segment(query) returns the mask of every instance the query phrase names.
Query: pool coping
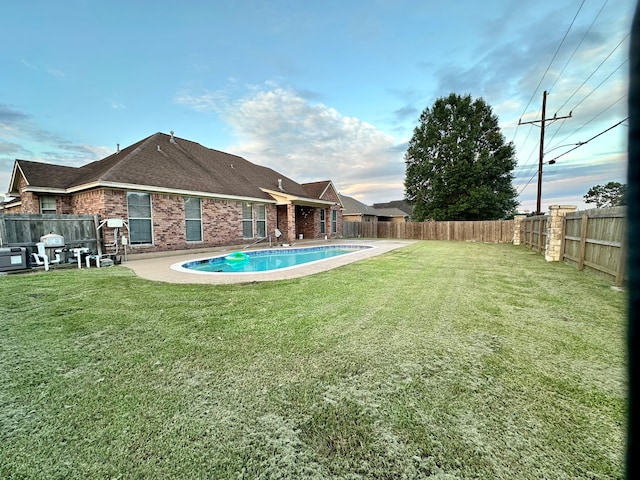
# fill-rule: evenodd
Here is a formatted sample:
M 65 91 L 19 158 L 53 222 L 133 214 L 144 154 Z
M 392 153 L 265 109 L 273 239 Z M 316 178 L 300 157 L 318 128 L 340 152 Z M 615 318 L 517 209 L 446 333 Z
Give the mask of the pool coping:
M 150 280 L 171 283 L 226 284 L 260 282 L 282 280 L 302 277 L 329 270 L 367 258 L 379 255 L 415 243 L 409 240 L 332 240 L 306 243 L 305 246 L 340 245 L 368 245 L 377 247 L 338 256 L 285 269 L 251 273 L 230 273 L 222 274 L 218 273 L 206 274 L 180 271 L 170 268 L 177 263 L 184 263 L 195 260 L 205 258 L 206 254 L 201 251 L 197 253 L 188 252 L 169 256 L 143 259 L 134 259 L 122 264 L 133 271 L 137 276 Z M 238 250 L 229 247 L 229 250 L 212 249 L 210 257 L 225 255 Z M 295 246 L 290 248 L 301 248 Z

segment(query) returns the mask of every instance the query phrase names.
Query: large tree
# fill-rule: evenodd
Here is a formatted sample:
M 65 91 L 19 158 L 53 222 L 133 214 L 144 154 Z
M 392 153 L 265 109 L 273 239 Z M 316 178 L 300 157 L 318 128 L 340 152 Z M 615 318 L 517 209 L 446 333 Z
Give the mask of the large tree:
M 627 204 L 627 185 L 611 181 L 603 185 L 597 185 L 590 188 L 585 196 L 584 194 L 585 203 L 596 203 L 596 208 L 621 206 Z
M 406 153 L 405 197 L 413 206 L 413 219 L 420 222 L 427 219 L 440 220 L 489 220 L 503 218 L 513 212 L 518 205 L 516 192 L 512 185 L 513 171 L 516 164 L 514 145 L 506 142 L 498 126 L 498 119 L 488 104 L 481 98 L 473 100 L 470 95 L 461 96 L 453 93 L 447 97 L 438 99 L 431 108 L 425 108 L 420 117 L 420 124 L 415 128 Z

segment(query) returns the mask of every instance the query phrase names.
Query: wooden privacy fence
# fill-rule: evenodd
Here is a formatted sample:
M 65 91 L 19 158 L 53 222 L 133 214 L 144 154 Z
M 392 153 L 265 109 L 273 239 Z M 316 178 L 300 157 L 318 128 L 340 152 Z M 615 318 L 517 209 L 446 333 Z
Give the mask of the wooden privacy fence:
M 539 253 L 544 254 L 546 250 L 547 230 L 548 216 L 544 215 L 523 218 L 520 224 L 520 243 L 525 245 L 532 250 L 536 250 Z
M 558 260 L 574 266 L 579 270 L 589 270 L 620 286 L 624 283 L 626 258 L 626 207 L 617 207 L 605 209 L 594 209 L 582 211 L 575 211 L 575 207 L 563 206 L 552 206 L 550 215 L 521 218 L 516 217 L 517 231 L 515 237 L 516 244 L 525 245 L 530 249 L 543 254 L 548 261 Z M 548 232 L 551 224 L 559 225 L 554 232 Z M 555 252 L 549 251 L 553 244 L 556 248 Z
M 0 214 L 0 247 L 28 247 L 30 251 L 35 251 L 36 243 L 40 242 L 40 237 L 52 232 L 63 236 L 66 248 L 77 248 L 86 247 L 93 251 L 98 251 L 100 247 L 98 240 L 98 216 L 76 215 L 32 214 L 12 214 L 8 215 Z
M 424 240 L 470 241 L 496 243 L 511 243 L 513 239 L 513 228 L 514 222 L 510 220 L 499 220 L 495 221 L 465 221 L 401 222 L 343 222 L 343 238 L 378 238 Z
M 627 251 L 626 230 L 626 207 L 616 207 L 608 209 L 594 209 L 566 214 L 564 221 L 564 230 L 562 252 L 562 260 L 575 266 L 580 270 L 586 269 L 597 273 L 614 281 L 616 285 L 621 286 L 624 281 Z

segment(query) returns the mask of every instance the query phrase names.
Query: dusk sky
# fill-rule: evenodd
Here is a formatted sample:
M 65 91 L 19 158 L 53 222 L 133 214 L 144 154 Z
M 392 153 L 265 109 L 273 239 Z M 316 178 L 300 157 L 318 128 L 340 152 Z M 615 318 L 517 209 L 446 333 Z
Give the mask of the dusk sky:
M 175 135 L 274 169 L 301 183 L 332 179 L 339 192 L 369 204 L 404 198 L 405 150 L 423 110 L 451 92 L 484 98 L 498 117 L 505 139 L 515 143 L 518 163 L 514 185 L 519 194 L 520 211 L 535 210 L 540 127 L 517 124 L 541 118 L 542 91 L 548 90 L 547 117 L 573 116 L 547 124 L 544 162 L 559 157 L 554 165 L 544 165 L 542 205 L 567 204 L 585 208 L 583 196 L 591 186 L 612 181 L 626 182 L 628 57 L 629 35 L 635 2 L 628 0 L 541 0 L 534 3 L 510 0 L 457 1 L 407 0 L 263 1 L 251 0 L 181 1 L 25 1 L 4 3 L 0 43 L 0 195 L 7 191 L 15 158 L 78 166 L 104 157 L 154 133 L 174 131 Z

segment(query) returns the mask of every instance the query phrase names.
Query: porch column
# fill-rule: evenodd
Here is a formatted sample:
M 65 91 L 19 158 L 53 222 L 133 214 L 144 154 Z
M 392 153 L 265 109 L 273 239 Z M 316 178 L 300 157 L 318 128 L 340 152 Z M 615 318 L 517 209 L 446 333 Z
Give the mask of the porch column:
M 565 205 L 551 205 L 549 208 L 549 214 L 547 218 L 547 233 L 545 251 L 545 260 L 550 261 L 559 261 L 561 256 L 561 247 L 564 234 L 563 229 L 563 220 L 567 213 L 573 212 L 577 210 L 577 206 Z
M 288 243 L 293 243 L 295 240 L 296 227 L 295 204 L 289 204 L 285 207 L 287 207 L 287 230 L 286 234 Z

